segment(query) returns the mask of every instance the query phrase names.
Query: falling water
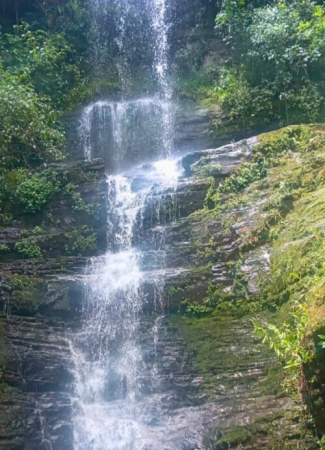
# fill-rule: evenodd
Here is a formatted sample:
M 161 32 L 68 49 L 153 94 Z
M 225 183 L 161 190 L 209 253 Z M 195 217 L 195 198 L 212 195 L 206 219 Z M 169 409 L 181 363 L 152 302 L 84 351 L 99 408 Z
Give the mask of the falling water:
M 108 208 L 108 241 L 115 251 L 110 251 L 100 258 L 94 258 L 87 272 L 87 286 L 85 294 L 84 325 L 83 330 L 76 338 L 73 349 L 75 362 L 76 386 L 77 401 L 74 420 L 75 438 L 75 450 L 143 450 L 151 439 L 148 421 L 152 414 L 151 409 L 154 402 L 158 421 L 159 400 L 155 400 L 155 391 L 159 386 L 157 379 L 157 369 L 154 362 L 149 369 L 143 360 L 140 342 L 140 322 L 141 314 L 149 300 L 154 311 L 161 312 L 161 284 L 163 280 L 161 271 L 157 274 L 142 270 L 142 254 L 132 243 L 136 225 L 144 208 L 151 202 L 154 184 L 156 197 L 158 184 L 161 194 L 174 189 L 177 183 L 178 173 L 175 161 L 170 160 L 154 163 L 147 172 L 144 186 L 135 192 L 130 189 L 135 176 L 108 176 L 109 203 Z M 159 315 L 152 325 L 152 339 L 154 348 L 159 338 Z M 154 288 L 153 298 L 148 298 L 142 287 L 144 281 L 149 282 Z M 149 389 L 154 401 L 148 394 L 146 399 L 144 392 Z
M 180 171 L 176 160 L 171 159 L 173 128 L 172 90 L 168 78 L 168 33 L 166 0 L 115 0 L 94 0 L 90 9 L 96 36 L 97 56 L 105 53 L 100 47 L 107 37 L 102 20 L 113 8 L 116 15 L 117 44 L 119 52 L 118 68 L 124 96 L 130 89 L 130 38 L 130 21 L 146 16 L 146 36 L 150 36 L 153 50 L 151 77 L 157 81 L 157 91 L 152 97 L 114 102 L 103 100 L 90 105 L 83 110 L 79 130 L 84 157 L 89 160 L 100 156 L 107 162 L 107 185 L 108 193 L 107 216 L 107 253 L 92 260 L 85 274 L 83 327 L 72 343 L 75 379 L 74 436 L 75 450 L 162 450 L 157 435 L 157 428 L 162 419 L 160 380 L 157 357 L 157 351 L 163 318 L 164 262 L 164 223 L 173 219 L 173 212 L 164 213 L 164 203 L 167 198 L 174 198 Z M 147 254 L 140 245 L 145 236 L 144 225 L 148 210 L 154 231 L 158 258 L 154 264 L 151 256 L 154 250 L 153 243 Z M 144 349 L 142 325 L 144 311 L 150 311 L 153 319 L 146 325 L 150 351 L 155 355 L 149 359 Z M 162 424 L 159 433 L 163 435 L 165 431 Z M 156 159 L 153 163 L 139 164 Z M 98 32 L 103 32 L 103 40 Z
M 161 99 L 154 97 L 128 101 L 115 102 L 105 101 L 99 101 L 86 107 L 83 112 L 79 129 L 79 135 L 84 157 L 89 160 L 100 157 L 106 160 L 109 172 L 115 172 L 140 161 L 153 159 L 170 153 L 165 151 L 166 143 L 166 136 L 165 125 L 167 120 L 165 116 L 169 110 L 168 105 Z M 172 130 L 168 127 L 168 136 Z
M 152 27 L 154 31 L 156 45 L 155 46 L 155 58 L 154 63 L 159 82 L 161 89 L 160 97 L 164 100 L 163 115 L 162 113 L 163 125 L 163 133 L 164 153 L 166 156 L 170 156 L 172 149 L 172 142 L 174 113 L 172 103 L 172 90 L 169 78 L 169 68 L 168 59 L 169 55 L 168 34 L 169 27 L 166 21 L 167 11 L 167 0 L 148 0 L 151 7 Z
M 122 170 L 125 162 L 133 164 L 146 160 L 170 157 L 173 150 L 173 129 L 175 110 L 172 98 L 173 94 L 169 73 L 169 46 L 168 39 L 170 26 L 167 22 L 168 5 L 166 0 L 94 0 L 89 3 L 89 10 L 93 25 L 93 48 L 95 68 L 105 79 L 105 61 L 108 57 L 104 48 L 111 45 L 109 29 L 114 28 L 118 56 L 116 62 L 118 70 L 122 101 L 116 102 L 101 100 L 87 106 L 82 112 L 79 129 L 79 137 L 82 154 L 87 159 L 102 157 L 107 161 L 110 172 Z M 150 69 L 144 68 L 148 63 L 141 63 L 140 77 L 144 86 L 156 86 L 151 97 L 132 99 L 134 66 L 139 58 L 139 47 L 144 59 L 151 60 Z M 110 23 L 114 17 L 114 26 Z

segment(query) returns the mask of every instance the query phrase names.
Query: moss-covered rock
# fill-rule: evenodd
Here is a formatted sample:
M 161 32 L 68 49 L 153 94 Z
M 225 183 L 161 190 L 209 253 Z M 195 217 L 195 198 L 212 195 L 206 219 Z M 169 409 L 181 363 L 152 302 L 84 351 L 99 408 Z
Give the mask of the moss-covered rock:
M 0 278 L 1 306 L 3 311 L 7 314 L 34 315 L 38 313 L 40 302 L 45 290 L 45 284 L 41 279 L 23 275 L 16 275 L 9 274 L 5 275 L 1 275 Z

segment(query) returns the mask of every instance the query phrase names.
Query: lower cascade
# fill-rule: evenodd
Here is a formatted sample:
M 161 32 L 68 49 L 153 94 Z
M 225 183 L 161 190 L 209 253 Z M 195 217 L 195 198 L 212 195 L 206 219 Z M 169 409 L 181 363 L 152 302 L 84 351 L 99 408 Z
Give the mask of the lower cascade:
M 161 216 L 161 202 L 164 196 L 173 197 L 181 170 L 177 165 L 177 161 L 172 159 L 155 162 L 128 174 L 107 177 L 108 197 L 108 220 L 107 224 L 109 249 L 104 256 L 93 259 L 86 273 L 85 302 L 83 314 L 83 330 L 74 338 L 73 347 L 75 381 L 74 430 L 75 450 L 122 450 L 161 449 L 164 444 L 158 437 L 159 425 L 163 426 L 161 381 L 162 375 L 159 371 L 156 352 L 160 337 L 160 325 L 163 319 L 163 305 L 162 292 L 164 280 L 164 220 Z M 143 216 L 146 209 L 150 209 L 151 219 L 157 223 L 149 242 L 145 243 L 145 234 L 143 228 Z M 154 250 L 158 252 L 159 259 L 151 270 L 146 265 L 147 251 Z M 141 314 L 149 308 L 152 322 L 147 324 L 144 337 Z M 151 284 L 150 292 L 145 292 L 144 283 Z M 177 204 L 171 214 L 177 216 Z

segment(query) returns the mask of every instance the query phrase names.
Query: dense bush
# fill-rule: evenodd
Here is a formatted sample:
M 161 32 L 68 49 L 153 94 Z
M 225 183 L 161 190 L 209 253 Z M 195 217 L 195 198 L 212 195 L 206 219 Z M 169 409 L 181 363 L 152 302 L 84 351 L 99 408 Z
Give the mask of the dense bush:
M 52 103 L 56 105 L 66 104 L 72 86 L 76 86 L 80 80 L 81 74 L 76 53 L 73 47 L 66 39 L 63 33 L 58 33 L 50 34 L 43 30 L 32 31 L 30 26 L 25 23 L 23 25 L 14 27 L 14 33 L 7 34 L 2 37 L 2 49 L 3 69 L 15 76 L 19 77 L 20 82 L 34 87 L 35 91 L 38 95 L 46 96 L 51 99 Z
M 220 71 L 220 77 L 216 87 L 220 102 L 232 119 L 249 126 L 257 122 L 266 122 L 276 118 L 285 123 L 290 123 L 301 120 L 314 121 L 318 118 L 324 101 L 325 21 L 325 7 L 310 0 L 295 0 L 291 2 L 280 0 L 260 4 L 238 0 L 226 0 L 221 11 L 216 20 L 217 27 L 228 47 L 229 53 L 224 67 Z
M 16 192 L 16 198 L 23 207 L 26 212 L 33 213 L 41 209 L 43 205 L 47 203 L 53 196 L 61 190 L 61 185 L 60 181 L 56 179 L 55 172 L 52 172 L 51 176 L 47 177 L 44 173 L 37 173 L 19 183 Z
M 87 82 L 85 63 L 85 57 L 87 48 L 85 27 L 86 17 L 83 0 L 64 0 L 54 3 L 52 1 L 36 2 L 31 1 L 16 10 L 18 20 L 18 12 L 26 10 L 26 16 L 31 23 L 24 22 L 9 29 L 7 22 L 0 19 L 4 24 L 3 28 L 11 32 L 0 33 L 0 121 L 1 125 L 0 144 L 0 171 L 24 166 L 33 167 L 43 161 L 60 159 L 64 156 L 65 139 L 63 128 L 59 121 L 61 114 L 81 101 Z M 13 11 L 8 5 L 8 20 Z
M 0 71 L 0 121 L 1 125 L 0 142 L 0 169 L 13 168 L 11 167 L 26 165 L 34 160 L 45 160 L 62 158 L 64 151 L 65 137 L 57 121 L 57 114 L 49 102 L 38 96 L 31 86 L 23 85 L 19 77 L 11 75 L 8 72 Z

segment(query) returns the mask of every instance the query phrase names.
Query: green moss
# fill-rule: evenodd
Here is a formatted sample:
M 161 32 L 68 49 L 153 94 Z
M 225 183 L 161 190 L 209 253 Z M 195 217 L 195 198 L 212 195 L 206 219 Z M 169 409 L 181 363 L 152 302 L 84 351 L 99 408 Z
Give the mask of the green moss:
M 311 448 L 315 448 L 316 440 L 310 431 L 306 428 L 306 420 L 308 415 L 300 413 L 295 407 L 291 410 L 286 410 L 268 414 L 244 426 L 234 426 L 229 429 L 222 426 L 214 433 L 216 437 L 211 443 L 214 450 L 224 450 L 248 448 L 266 448 L 273 450 L 294 450 L 296 449 L 303 450 Z M 292 427 L 292 433 L 289 431 Z
M 252 314 L 265 308 L 276 312 L 275 319 L 278 323 L 288 320 L 293 314 L 292 306 L 295 302 L 311 298 L 311 303 L 322 303 L 325 298 L 325 289 L 320 287 L 324 277 L 325 238 L 323 231 L 325 223 L 325 156 L 323 150 L 325 143 L 325 128 L 321 125 L 315 126 L 296 126 L 263 135 L 259 139 L 259 143 L 255 148 L 250 162 L 243 162 L 230 178 L 217 187 L 213 179 L 205 201 L 206 210 L 193 216 L 192 220 L 205 223 L 221 220 L 222 229 L 228 233 L 236 222 L 241 220 L 241 214 L 237 217 L 236 206 L 255 206 L 260 200 L 260 211 L 245 229 L 239 228 L 240 248 L 242 252 L 266 242 L 273 246 L 271 261 L 271 274 L 260 277 L 261 294 L 255 298 L 246 295 L 247 278 L 237 270 L 233 273 L 231 264 L 235 267 L 235 262 L 228 261 L 228 275 L 233 278 L 233 289 L 231 295 L 224 296 L 219 290 L 216 295 L 188 300 L 186 306 L 194 316 L 206 315 L 199 327 L 205 329 L 210 321 L 216 320 L 216 326 L 220 326 L 220 318 L 222 314 L 238 316 Z M 202 330 L 197 329 L 196 322 L 185 322 L 181 325 L 190 349 L 194 344 L 196 358 L 200 372 L 210 376 L 217 362 L 210 347 L 211 337 L 201 336 Z M 204 237 L 198 244 L 197 252 L 203 251 L 214 258 L 213 245 L 203 246 Z M 280 392 L 278 376 L 274 383 L 270 383 L 271 390 Z M 243 192 L 238 202 L 236 198 L 238 190 Z M 198 337 L 202 337 L 203 343 L 199 342 Z
M 215 450 L 227 450 L 236 447 L 240 444 L 244 444 L 250 439 L 251 435 L 250 431 L 246 427 L 242 427 L 236 426 L 228 433 L 220 438 L 217 442 L 215 448 Z
M 45 288 L 43 283 L 40 279 L 29 276 L 19 275 L 7 275 L 5 281 L 1 282 L 0 288 L 3 293 L 9 295 L 8 303 L 11 313 L 15 314 L 30 315 L 35 315 L 38 311 L 43 292 Z
M 277 362 L 273 363 L 268 369 L 266 378 L 265 383 L 263 387 L 263 394 L 268 395 L 280 396 L 284 395 L 283 378 L 283 366 Z
M 216 317 L 207 316 L 198 318 L 194 317 L 183 317 L 179 315 L 175 315 L 170 318 L 172 326 L 180 330 L 185 341 L 188 350 L 193 356 L 195 360 L 199 375 L 203 378 L 203 384 L 199 387 L 202 394 L 208 397 L 213 398 L 216 394 L 222 393 L 226 383 L 227 389 L 234 389 L 234 384 L 247 383 L 247 377 L 233 379 L 226 376 L 220 382 L 220 374 L 235 373 L 250 364 L 256 363 L 256 354 L 249 351 L 229 352 L 229 348 L 236 348 L 240 349 L 243 347 L 242 336 L 237 334 L 238 326 L 243 329 L 250 325 L 244 319 L 238 320 L 224 314 L 220 314 L 220 316 Z
M 191 171 L 195 177 L 202 177 L 215 176 L 220 173 L 221 166 L 217 164 L 212 164 L 211 162 L 211 158 L 207 157 L 202 157 L 204 158 L 201 158 L 196 162 L 191 165 Z

